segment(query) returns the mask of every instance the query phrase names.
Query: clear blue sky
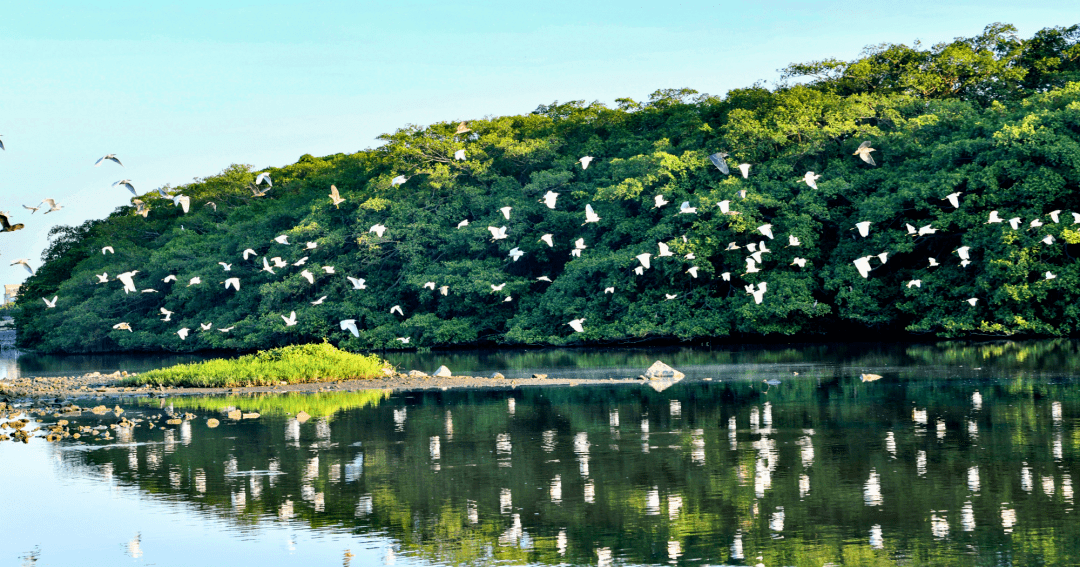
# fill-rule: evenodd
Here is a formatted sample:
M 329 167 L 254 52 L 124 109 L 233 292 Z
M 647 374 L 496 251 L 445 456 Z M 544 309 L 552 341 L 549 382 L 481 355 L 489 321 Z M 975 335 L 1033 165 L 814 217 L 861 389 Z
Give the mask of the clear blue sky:
M 103 217 L 130 200 L 131 193 L 110 184 L 130 177 L 140 194 L 166 184 L 180 185 L 241 162 L 258 168 L 291 164 L 301 155 L 352 152 L 377 145 L 376 136 L 402 126 L 530 112 L 542 103 L 582 99 L 612 104 L 618 96 L 643 100 L 656 89 L 688 87 L 715 95 L 762 80 L 772 83 L 787 63 L 831 57 L 854 58 L 866 44 L 923 42 L 928 44 L 977 34 L 991 22 L 1013 23 L 1023 38 L 1044 27 L 1080 23 L 1076 0 L 1022 4 L 1014 0 L 873 2 L 799 1 L 764 2 L 696 1 L 640 2 L 377 2 L 203 1 L 180 2 L 7 2 L 0 5 L 0 37 L 4 38 L 0 63 L 0 134 L 8 150 L 0 153 L 0 208 L 27 226 L 20 232 L 0 234 L 0 283 L 20 283 L 27 274 L 21 266 L 8 266 L 14 259 L 27 258 L 38 267 L 50 227 Z M 48 196 L 66 208 L 47 216 L 22 209 Z M 126 167 L 92 164 L 105 153 L 116 153 Z

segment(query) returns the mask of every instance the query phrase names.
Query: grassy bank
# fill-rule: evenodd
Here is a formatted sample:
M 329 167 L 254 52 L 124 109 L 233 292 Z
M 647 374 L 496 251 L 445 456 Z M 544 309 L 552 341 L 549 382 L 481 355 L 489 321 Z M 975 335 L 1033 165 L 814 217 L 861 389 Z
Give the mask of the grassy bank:
M 383 371 L 389 364 L 374 355 L 359 355 L 342 351 L 327 343 L 320 344 L 296 345 L 272 349 L 230 360 L 212 360 L 149 371 L 129 378 L 126 382 L 133 385 L 146 385 L 204 387 L 229 387 L 273 385 L 285 382 L 289 384 L 337 381 L 351 379 L 368 379 L 383 375 Z

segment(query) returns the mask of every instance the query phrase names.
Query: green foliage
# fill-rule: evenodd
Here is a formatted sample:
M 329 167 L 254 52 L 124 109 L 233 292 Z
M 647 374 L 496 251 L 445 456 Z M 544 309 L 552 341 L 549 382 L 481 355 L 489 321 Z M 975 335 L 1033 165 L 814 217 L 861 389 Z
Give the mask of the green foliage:
M 1023 41 L 1009 25 L 993 24 L 978 36 L 929 47 L 886 45 L 869 48 L 856 61 L 821 61 L 787 67 L 786 77 L 805 81 L 769 90 L 758 84 L 717 97 L 686 89 L 659 89 L 644 104 L 621 98 L 616 109 L 582 101 L 541 105 L 531 114 L 472 121 L 470 133 L 455 135 L 457 121 L 404 128 L 381 137 L 383 146 L 349 155 L 302 156 L 296 164 L 269 170 L 275 185 L 266 197 L 254 198 L 248 188 L 256 173 L 241 165 L 175 189 L 193 199 L 187 216 L 156 193 L 142 196 L 152 209 L 145 220 L 125 206 L 106 219 L 55 229 L 41 269 L 25 283 L 18 316 L 20 346 L 53 352 L 261 349 L 325 339 L 346 350 L 402 348 L 397 338 L 410 337 L 409 347 L 490 344 L 567 344 L 785 334 L 928 333 L 946 337 L 986 335 L 1075 335 L 1080 328 L 1078 242 L 1069 212 L 1080 210 L 1080 26 L 1046 29 Z M 744 274 L 747 249 L 726 249 L 766 240 L 755 228 L 771 223 L 774 235 L 760 273 Z M 658 241 L 675 251 L 638 277 L 636 254 L 659 252 Z M 137 268 L 137 286 L 160 292 L 124 294 L 114 276 Z M 890 255 L 863 280 L 851 261 L 883 252 Z M 864 139 L 873 143 L 876 168 L 851 155 Z M 994 209 L 1005 219 L 1022 217 L 1023 230 L 985 222 Z M 726 150 L 733 175 L 722 175 L 707 158 Z M 175 330 L 207 323 L 233 332 L 196 331 L 182 341 Z M 280 257 L 290 265 L 271 274 L 262 270 L 262 257 Z M 743 286 L 768 283 L 763 303 L 756 305 Z M 972 264 L 961 268 L 954 250 L 971 246 Z M 851 229 L 861 220 L 873 223 L 869 237 L 860 239 Z M 904 228 L 931 225 L 937 233 L 912 238 Z M 341 319 L 356 319 L 359 338 L 337 327 Z M 508 239 L 493 241 L 487 227 L 507 227 Z M 807 170 L 822 175 L 814 189 L 800 181 Z M 326 195 L 334 184 L 346 202 L 334 207 Z M 554 211 L 541 202 L 547 190 L 560 194 Z M 224 290 L 224 277 L 240 277 L 241 290 Z M 584 317 L 585 333 L 573 333 L 566 322 Z M 959 210 L 942 199 L 951 192 L 962 192 Z M 367 280 L 367 290 L 354 290 L 345 275 Z M 582 224 L 587 203 L 602 222 Z M 698 208 L 698 215 L 676 213 L 683 200 Z M 728 199 L 735 215 L 722 215 L 715 204 Z M 299 324 L 287 328 L 280 319 L 295 310 Z M 587 247 L 579 258 L 569 254 L 579 237 Z M 56 309 L 46 309 L 40 297 L 60 296 Z M 737 163 L 751 163 L 749 178 L 738 175 Z M 514 246 L 526 253 L 515 263 L 507 255 Z M 368 231 L 375 223 L 388 227 L 383 237 Z M 159 308 L 175 312 L 170 322 L 160 321 Z M 586 170 L 577 161 L 586 154 L 596 158 Z M 785 247 L 789 234 L 801 239 L 801 247 Z M 130 322 L 133 332 L 111 329 L 120 321 Z M 298 275 L 305 267 L 315 276 L 312 285 Z M 289 236 L 290 247 L 272 242 L 281 233 Z M 554 234 L 554 247 L 538 241 L 546 233 Z M 259 254 L 244 262 L 240 256 L 249 247 Z M 672 204 L 655 209 L 657 193 Z M 1061 211 L 1060 224 L 1048 220 L 1051 211 Z M 99 254 L 106 244 L 116 248 L 116 255 Z M 235 264 L 226 274 L 216 262 Z M 186 287 L 195 275 L 205 284 Z M 512 207 L 509 221 L 498 210 Z M 400 304 L 404 317 L 388 311 Z M 109 283 L 94 283 L 106 271 Z
M 214 412 L 221 412 L 236 408 L 246 412 L 256 412 L 264 416 L 294 416 L 303 411 L 313 417 L 320 418 L 331 418 L 340 412 L 376 406 L 390 396 L 390 390 L 362 390 L 353 392 L 264 393 L 222 396 L 179 396 L 170 399 L 170 404 L 180 410 L 190 410 Z M 158 401 L 148 398 L 135 400 L 142 405 L 156 408 Z
M 202 387 L 226 387 L 274 385 L 284 382 L 292 384 L 335 381 L 351 379 L 368 379 L 383 375 L 386 363 L 374 355 L 359 355 L 341 351 L 326 343 L 318 344 L 296 345 L 272 349 L 234 359 L 215 359 L 189 364 L 181 364 L 166 368 L 149 371 L 127 379 L 127 383 L 139 385 Z

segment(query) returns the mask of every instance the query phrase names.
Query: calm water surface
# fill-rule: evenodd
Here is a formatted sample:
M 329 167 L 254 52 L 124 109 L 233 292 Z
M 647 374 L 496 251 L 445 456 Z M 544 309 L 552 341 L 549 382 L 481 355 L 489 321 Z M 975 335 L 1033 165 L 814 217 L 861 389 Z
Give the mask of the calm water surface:
M 658 357 L 687 372 L 689 378 L 660 392 L 643 385 L 514 389 L 150 399 L 121 401 L 126 417 L 150 418 L 161 427 L 115 430 L 111 441 L 0 443 L 0 514 L 9 520 L 0 565 L 279 565 L 490 565 L 600 564 L 605 565 L 1063 565 L 1080 563 L 1080 526 L 1073 496 L 1080 448 L 1080 347 L 1073 341 L 974 345 L 814 347 L 729 350 L 483 353 L 405 355 L 397 363 L 423 369 L 439 365 L 483 371 L 636 375 Z M 116 422 L 116 415 L 84 413 L 70 421 L 91 427 Z M 262 413 L 258 419 L 231 421 L 222 413 L 234 407 Z M 170 409 L 195 416 L 177 426 L 158 418 Z M 861 382 L 860 371 L 884 375 L 879 381 Z M 313 416 L 303 424 L 293 417 L 301 408 Z

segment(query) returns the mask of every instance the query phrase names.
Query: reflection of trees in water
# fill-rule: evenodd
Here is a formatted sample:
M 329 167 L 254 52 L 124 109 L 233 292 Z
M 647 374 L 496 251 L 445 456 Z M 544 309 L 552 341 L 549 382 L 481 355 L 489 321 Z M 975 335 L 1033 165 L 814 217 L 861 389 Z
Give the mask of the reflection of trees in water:
M 967 561 L 980 564 L 1027 563 L 1080 556 L 1072 485 L 1076 469 L 1080 394 L 1074 387 L 1019 380 L 978 383 L 918 380 L 888 375 L 877 383 L 860 383 L 857 378 L 791 379 L 764 392 L 755 383 L 682 382 L 660 394 L 644 387 L 442 391 L 398 394 L 376 405 L 302 423 L 281 415 L 207 428 L 203 417 L 169 431 L 135 429 L 132 440 L 144 444 L 65 454 L 151 493 L 173 495 L 246 525 L 294 518 L 313 527 L 348 526 L 358 533 L 385 532 L 400 542 L 400 550 L 443 563 L 599 561 L 605 557 L 640 563 L 675 561 L 738 562 L 764 554 L 766 564 L 885 564 L 902 555 L 915 563 Z

